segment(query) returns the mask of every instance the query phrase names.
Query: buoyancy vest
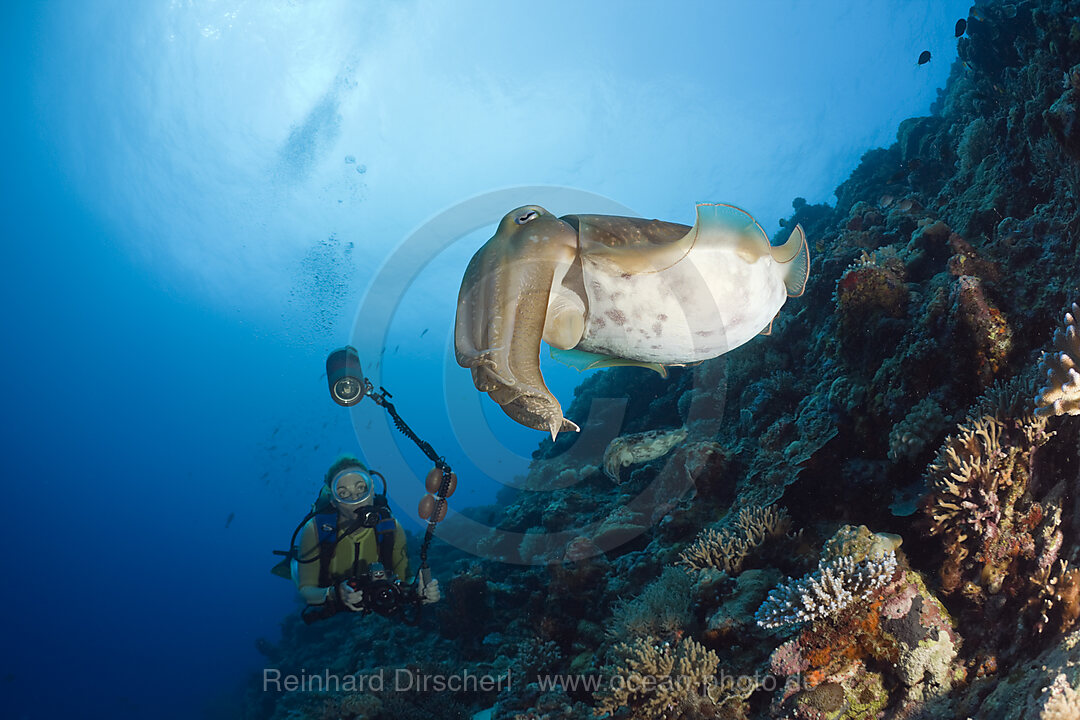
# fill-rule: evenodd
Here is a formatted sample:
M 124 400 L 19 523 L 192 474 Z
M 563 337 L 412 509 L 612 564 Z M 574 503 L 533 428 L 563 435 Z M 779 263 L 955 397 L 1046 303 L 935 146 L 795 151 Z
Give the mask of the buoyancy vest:
M 319 556 L 319 587 L 328 587 L 337 579 L 333 577 L 331 566 L 336 553 L 338 543 L 344 536 L 338 535 L 338 512 L 316 514 L 313 519 L 318 538 Z M 373 529 L 375 534 L 378 559 L 387 572 L 394 573 L 394 552 L 397 524 L 386 508 L 380 508 L 380 519 Z M 368 564 L 365 559 L 357 557 L 353 567 L 353 574 L 365 572 Z M 359 566 L 361 560 L 365 565 Z

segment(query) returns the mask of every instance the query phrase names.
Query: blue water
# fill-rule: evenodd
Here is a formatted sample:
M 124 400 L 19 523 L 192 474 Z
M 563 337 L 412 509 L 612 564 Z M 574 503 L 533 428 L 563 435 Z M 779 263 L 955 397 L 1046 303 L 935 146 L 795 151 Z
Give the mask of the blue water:
M 276 637 L 278 621 L 297 607 L 292 587 L 266 572 L 332 461 L 341 452 L 358 452 L 396 469 L 391 488 L 398 518 L 413 518 L 418 479 L 427 462 L 406 442 L 386 446 L 384 415 L 369 403 L 350 413 L 330 403 L 322 373 L 327 351 L 352 341 L 403 416 L 462 473 L 457 507 L 491 502 L 501 481 L 523 471 L 541 435 L 513 424 L 475 391 L 452 357 L 453 308 L 463 267 L 503 212 L 544 195 L 556 214 L 607 211 L 573 204 L 594 194 L 646 216 L 690 224 L 695 201 L 726 201 L 744 206 L 772 233 L 796 196 L 825 203 L 865 150 L 892 142 L 900 119 L 926 113 L 956 54 L 952 28 L 968 4 L 955 2 L 723 4 L 545 3 L 283 3 L 71 1 L 5 4 L 0 23 L 4 88 L 2 189 L 4 346 L 0 358 L 4 411 L 2 443 L 4 583 L 0 679 L 5 717 L 193 718 L 262 664 L 254 641 Z M 435 224 L 448 235 L 435 252 L 390 269 L 418 275 L 394 296 L 371 298 L 391 256 L 438 214 L 495 190 L 506 203 L 463 224 Z M 565 407 L 580 376 L 565 367 L 544 372 Z M 357 310 L 376 300 L 390 323 L 371 328 Z M 915 64 L 923 48 L 934 52 L 929 65 Z M 549 188 L 514 195 L 522 185 Z

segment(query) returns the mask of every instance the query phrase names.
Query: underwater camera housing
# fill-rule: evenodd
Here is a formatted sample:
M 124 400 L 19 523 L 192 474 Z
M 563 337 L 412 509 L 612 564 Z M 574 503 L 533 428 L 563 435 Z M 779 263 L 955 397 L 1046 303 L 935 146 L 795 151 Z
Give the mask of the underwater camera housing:
M 393 615 L 401 606 L 405 598 L 399 584 L 389 579 L 381 563 L 372 563 L 368 575 L 351 579 L 347 582 L 353 590 L 362 590 L 364 595 L 364 609 L 385 616 Z
M 370 565 L 368 574 L 351 578 L 345 582 L 354 591 L 358 590 L 363 592 L 362 606 L 356 612 L 365 613 L 372 612 L 389 618 L 407 607 L 418 603 L 419 597 L 408 594 L 402 588 L 400 582 L 390 579 L 381 563 L 376 562 Z M 310 606 L 300 614 L 303 620 L 307 625 L 331 617 L 342 610 L 340 602 L 327 602 L 322 605 Z
M 334 401 L 340 405 L 347 407 L 358 403 L 367 393 L 370 387 L 363 375 L 357 351 L 351 346 L 346 346 L 333 351 L 327 358 L 326 365 L 326 372 L 330 393 Z

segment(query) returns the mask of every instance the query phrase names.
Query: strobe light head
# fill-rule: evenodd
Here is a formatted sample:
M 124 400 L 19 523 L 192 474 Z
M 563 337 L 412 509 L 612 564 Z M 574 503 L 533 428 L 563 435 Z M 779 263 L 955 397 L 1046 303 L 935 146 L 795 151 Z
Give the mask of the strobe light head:
M 355 404 L 364 397 L 366 383 L 364 378 L 356 349 L 351 346 L 347 346 L 331 352 L 326 361 L 326 372 L 330 393 L 334 401 L 340 405 L 348 407 Z

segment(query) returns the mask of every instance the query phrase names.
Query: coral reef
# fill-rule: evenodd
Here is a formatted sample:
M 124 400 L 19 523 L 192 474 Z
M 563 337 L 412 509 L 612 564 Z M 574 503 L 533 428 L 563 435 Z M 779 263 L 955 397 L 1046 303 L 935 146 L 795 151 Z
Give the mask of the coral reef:
M 582 425 L 591 411 L 608 433 L 542 440 L 526 477 L 491 505 L 461 511 L 493 529 L 471 537 L 447 519 L 429 555 L 445 597 L 414 629 L 375 617 L 341 616 L 311 627 L 286 619 L 281 641 L 259 645 L 273 667 L 351 672 L 412 667 L 497 674 L 513 671 L 513 687 L 400 697 L 258 692 L 249 684 L 247 718 L 440 717 L 485 711 L 495 720 L 583 720 L 600 712 L 617 717 L 1054 719 L 1077 716 L 1080 678 L 1080 424 L 1076 417 L 1077 305 L 1060 324 L 1061 309 L 1080 294 L 1080 13 L 1063 0 L 981 4 L 971 15 L 947 86 L 926 116 L 901 122 L 892 146 L 870 150 L 837 190 L 835 208 L 795 199 L 785 226 L 801 223 L 813 247 L 810 280 L 799 313 L 781 313 L 770 335 L 695 367 L 673 368 L 666 379 L 641 368 L 614 368 L 586 376 L 565 415 Z M 622 444 L 682 434 L 655 463 L 636 458 Z M 609 682 L 634 676 L 655 681 L 648 687 Z
M 685 570 L 674 567 L 664 568 L 660 577 L 645 587 L 643 591 L 631 600 L 618 603 L 613 609 L 609 624 L 608 632 L 611 637 L 622 640 L 645 636 L 668 638 L 676 637 L 690 621 L 691 588 L 692 580 Z
M 852 552 L 838 552 L 823 560 L 814 572 L 797 580 L 782 584 L 773 589 L 754 616 L 761 627 L 770 629 L 808 622 L 837 615 L 845 611 L 853 604 L 871 597 L 874 592 L 891 581 L 897 569 L 896 557 L 892 548 L 885 545 L 872 551 Z M 842 539 L 835 538 L 830 542 L 843 543 Z
M 719 717 L 716 707 L 723 698 L 724 689 L 716 684 L 714 676 L 719 664 L 718 656 L 690 638 L 682 639 L 673 644 L 646 637 L 631 643 L 620 643 L 614 648 L 615 660 L 604 669 L 609 678 L 608 689 L 597 693 L 596 713 L 611 713 L 622 707 L 630 709 L 629 718 L 675 720 Z
M 1036 413 L 1041 416 L 1059 416 L 1065 414 L 1076 415 L 1080 414 L 1080 370 L 1076 367 L 1080 360 L 1080 334 L 1077 320 L 1080 316 L 1080 305 L 1073 303 L 1070 311 L 1065 314 L 1064 325 L 1055 332 L 1053 350 L 1043 355 L 1040 365 L 1040 373 L 1045 377 L 1048 384 L 1039 390 Z
M 791 527 L 791 520 L 785 509 L 775 506 L 766 508 L 750 507 L 741 509 L 735 524 L 735 530 L 708 528 L 702 531 L 690 546 L 681 552 L 677 563 L 693 570 L 701 570 L 709 567 L 719 569 L 734 574 L 741 571 L 744 559 L 770 539 L 783 537 Z
M 933 398 L 927 397 L 914 406 L 904 419 L 893 426 L 889 434 L 889 444 L 888 457 L 891 461 L 914 460 L 922 454 L 932 440 L 946 429 L 949 418 L 944 413 L 938 402 Z
M 818 576 L 815 612 L 798 615 L 789 611 L 776 626 L 789 625 L 792 621 L 810 622 L 796 637 L 776 647 L 769 659 L 769 670 L 784 680 L 785 691 L 773 697 L 772 710 L 775 717 L 789 710 L 796 717 L 815 717 L 812 708 L 826 712 L 828 717 L 871 717 L 887 706 L 894 707 L 893 717 L 909 717 L 927 702 L 944 697 L 965 675 L 954 663 L 960 639 L 943 607 L 927 588 L 920 575 L 910 569 L 898 552 L 898 537 L 872 533 L 865 527 L 842 526 L 822 548 L 822 566 L 866 567 L 885 564 L 892 569 L 871 579 L 876 589 L 871 593 L 854 592 L 865 580 L 852 580 L 849 573 L 833 570 L 834 581 L 826 583 Z M 762 609 L 769 608 L 776 595 L 772 593 Z M 827 698 L 829 708 L 820 707 Z
M 1028 409 L 1018 413 L 1014 407 L 1029 396 L 1027 383 L 1016 382 L 994 389 L 980 405 L 986 410 L 996 407 L 999 414 L 972 417 L 947 439 L 928 471 L 928 482 L 932 489 L 925 502 L 929 533 L 943 539 L 943 558 L 939 573 L 943 593 L 956 599 L 964 617 L 980 618 L 983 624 L 973 626 L 969 645 L 987 656 L 1009 655 L 1048 631 L 1055 633 L 1068 630 L 1080 615 L 1080 575 L 1063 557 L 1066 499 L 1063 484 L 1044 478 L 1036 461 L 1037 450 L 1052 438 L 1045 430 L 1046 419 Z M 1027 631 L 1024 638 L 994 638 L 993 622 L 1014 623 L 1019 619 L 1019 628 Z

